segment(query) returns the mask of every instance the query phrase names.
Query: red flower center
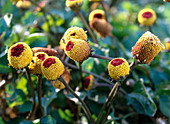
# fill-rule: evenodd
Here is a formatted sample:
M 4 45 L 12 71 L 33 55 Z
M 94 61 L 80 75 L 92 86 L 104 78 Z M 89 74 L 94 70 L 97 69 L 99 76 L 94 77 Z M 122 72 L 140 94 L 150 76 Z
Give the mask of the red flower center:
M 85 81 L 83 83 L 84 88 L 88 88 L 90 81 L 90 77 L 88 75 L 85 79 Z
M 44 61 L 43 66 L 47 68 L 51 66 L 52 64 L 56 63 L 55 58 L 48 58 Z
M 24 45 L 20 44 L 18 44 L 18 45 L 12 48 L 11 51 L 11 56 L 14 56 L 19 57 L 24 50 Z
M 170 41 L 166 42 L 169 43 L 170 43 Z
M 74 0 L 68 0 L 71 1 L 76 1 Z
M 143 18 L 151 18 L 153 14 L 150 12 L 144 12 L 142 15 Z
M 124 61 L 122 59 L 118 58 L 116 59 L 115 59 L 110 63 L 114 66 L 116 66 L 121 65 Z
M 43 54 L 39 54 L 37 55 L 38 59 L 40 59 L 42 62 L 45 58 L 45 55 Z
M 100 18 L 102 18 L 102 14 L 96 13 L 95 15 L 94 13 L 94 18 L 102 19 Z
M 73 48 L 74 44 L 72 41 L 69 41 L 66 46 L 66 51 L 69 51 Z

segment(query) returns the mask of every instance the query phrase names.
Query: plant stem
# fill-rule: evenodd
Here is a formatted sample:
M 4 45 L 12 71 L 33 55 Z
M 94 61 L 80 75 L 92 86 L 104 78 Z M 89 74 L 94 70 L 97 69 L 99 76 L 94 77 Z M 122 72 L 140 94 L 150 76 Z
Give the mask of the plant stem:
M 102 109 L 101 109 L 99 114 L 98 117 L 96 124 L 99 124 L 105 109 L 110 100 L 111 100 L 112 96 L 113 94 L 114 96 L 115 87 L 116 89 L 117 85 L 119 85 L 117 81 L 116 83 L 110 92 L 108 98 L 107 97 L 106 101 L 102 107 Z
M 105 6 L 102 0 L 100 3 L 102 7 L 104 12 L 105 12 L 105 16 L 107 23 L 108 21 L 107 14 Z
M 104 81 L 113 86 L 115 84 L 113 83 L 109 80 L 101 76 L 91 72 L 85 71 L 87 70 L 82 69 L 82 72 L 93 75 L 95 77 L 103 81 Z M 74 69 L 78 69 L 76 70 L 80 69 L 76 66 L 69 63 L 67 63 L 63 61 L 64 65 L 68 66 Z M 126 91 L 124 91 L 121 87 L 120 90 L 122 93 L 126 95 L 127 94 Z
M 29 85 L 31 91 L 32 99 L 33 99 L 32 104 L 33 104 L 32 109 L 28 115 L 27 114 L 26 120 L 29 120 L 35 112 L 36 110 L 36 103 L 34 90 L 33 85 L 31 78 L 29 69 L 27 68 L 29 67 L 25 67 L 26 71 L 26 73 Z
M 104 83 L 97 83 L 96 81 L 95 86 L 96 87 L 111 87 L 112 89 L 113 85 L 108 84 Z
M 114 36 L 115 41 L 116 41 L 123 53 L 126 59 L 127 58 L 128 60 L 128 54 L 127 56 L 126 50 L 122 43 Z
M 95 124 L 95 123 L 92 117 L 91 113 L 89 109 L 82 99 L 77 95 L 65 81 L 61 76 L 60 78 L 65 86 L 68 90 L 70 92 L 80 101 L 83 106 L 85 112 L 89 118 L 91 123 L 91 124 Z
M 76 11 L 78 12 L 75 12 L 80 18 L 84 24 L 87 30 L 91 36 L 93 40 L 97 45 L 98 43 L 98 42 L 91 29 L 84 18 L 80 11 Z
M 107 110 L 106 114 L 105 114 L 101 124 L 104 124 L 107 117 L 110 111 L 114 98 L 117 93 L 119 86 L 119 84 L 117 83 L 115 84 L 116 86 L 116 89 L 114 91 L 113 96 L 112 94 L 111 99 Z M 117 84 L 118 85 L 116 85 L 116 84 Z
M 79 66 L 80 76 L 80 80 L 82 84 L 83 89 L 84 88 L 83 83 L 83 79 L 82 66 L 80 62 L 79 61 Z
M 94 54 L 90 54 L 89 57 L 97 58 L 102 59 L 109 60 L 109 61 L 113 59 L 114 58 L 103 56 Z
M 42 117 L 43 115 L 42 105 L 41 98 L 41 91 L 42 87 L 41 89 L 42 81 L 42 75 L 37 75 L 37 90 L 38 96 L 39 106 L 38 106 L 40 109 Z
M 152 33 L 153 33 L 152 30 L 152 26 L 148 26 L 149 31 Z

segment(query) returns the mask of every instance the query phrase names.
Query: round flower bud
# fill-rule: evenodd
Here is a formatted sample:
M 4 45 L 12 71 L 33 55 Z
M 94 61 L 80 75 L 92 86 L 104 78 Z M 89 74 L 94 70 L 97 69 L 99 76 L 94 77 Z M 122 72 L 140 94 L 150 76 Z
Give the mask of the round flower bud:
M 27 9 L 29 6 L 30 8 L 31 2 L 27 0 L 22 0 L 24 1 L 21 0 L 17 2 L 16 6 L 19 8 Z
M 128 63 L 125 59 L 121 58 L 117 58 L 113 59 L 109 62 L 108 67 L 109 76 L 113 79 L 116 80 L 120 80 L 124 78 L 128 75 L 129 75 L 130 71 L 130 68 Z
M 143 25 L 147 26 L 151 26 L 156 20 L 156 13 L 151 9 L 144 9 L 140 11 L 138 15 L 138 22 Z
M 49 56 L 45 53 L 43 52 L 39 52 L 35 53 L 35 54 L 32 61 L 28 67 L 31 73 L 35 75 L 42 74 L 41 68 L 41 64 L 43 60 L 47 57 Z
M 86 41 L 78 39 L 72 39 L 68 41 L 64 49 L 64 50 L 67 55 L 68 56 L 73 60 L 78 62 L 82 62 L 87 59 L 91 51 L 90 48 L 90 46 Z
M 8 51 L 8 57 L 9 65 L 12 66 L 17 69 L 21 69 L 25 67 L 30 64 L 31 61 L 33 56 L 33 53 L 31 49 L 26 43 L 22 42 L 19 42 L 15 44 L 10 47 Z
M 32 50 L 34 54 L 38 52 L 43 52 L 47 54 L 49 56 L 56 56 L 57 55 L 57 51 L 55 49 L 49 48 L 38 47 L 34 47 L 33 49 L 32 47 Z
M 90 75 L 86 77 L 83 83 L 84 89 L 87 91 L 89 91 L 91 88 L 93 84 L 94 79 L 93 75 Z
M 66 5 L 68 7 L 69 7 L 74 11 L 80 11 L 80 9 L 83 3 L 83 0 L 66 0 L 65 6 Z
M 63 73 L 62 77 L 65 81 L 68 85 L 69 83 L 71 78 L 70 74 L 70 70 L 67 68 L 65 68 L 64 75 Z M 57 80 L 53 81 L 51 81 L 52 84 L 55 88 L 60 89 L 64 89 L 65 87 L 65 86 L 61 81 Z
M 94 18 L 103 19 L 105 19 L 105 12 L 103 10 L 97 9 L 95 10 L 93 10 L 89 15 L 89 23 L 91 20 L 92 22 Z
M 148 31 L 144 33 L 139 39 L 136 43 L 134 47 L 132 47 L 132 53 L 133 57 L 137 60 L 138 63 L 149 64 L 154 58 L 161 50 L 165 49 L 164 45 L 161 42 L 158 37 L 151 33 L 151 32 Z
M 59 60 L 60 59 L 54 56 L 50 56 L 48 57 L 42 62 L 41 66 L 41 70 L 44 77 L 48 80 L 55 80 L 61 76 L 64 72 L 64 67 L 63 63 Z
M 170 52 L 170 41 L 169 41 L 168 42 L 167 41 L 165 45 L 167 52 Z

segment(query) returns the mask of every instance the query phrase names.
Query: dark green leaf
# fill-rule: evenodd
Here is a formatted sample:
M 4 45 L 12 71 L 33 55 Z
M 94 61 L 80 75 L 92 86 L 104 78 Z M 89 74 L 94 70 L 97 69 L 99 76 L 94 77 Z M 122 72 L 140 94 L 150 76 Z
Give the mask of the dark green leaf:
M 41 124 L 56 124 L 57 123 L 55 119 L 49 115 L 47 116 L 45 116 L 41 118 L 40 123 Z
M 21 122 L 19 123 L 21 124 L 34 124 L 30 121 L 23 121 Z

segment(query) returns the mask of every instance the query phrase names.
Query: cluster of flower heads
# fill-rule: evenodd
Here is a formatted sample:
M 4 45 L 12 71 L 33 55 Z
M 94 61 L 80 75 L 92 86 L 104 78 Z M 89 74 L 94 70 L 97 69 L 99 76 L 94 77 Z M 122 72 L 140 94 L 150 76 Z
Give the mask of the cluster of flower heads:
M 73 60 L 78 62 L 82 62 L 87 59 L 91 51 L 90 48 L 90 46 L 87 41 L 87 35 L 83 29 L 78 27 L 72 27 L 70 28 L 66 31 L 64 35 L 60 41 L 60 45 L 64 50 L 67 55 L 68 56 Z
M 10 47 L 8 51 L 8 57 L 9 65 L 17 69 L 21 69 L 27 67 L 28 67 L 31 73 L 35 75 L 42 75 L 48 80 L 56 80 L 62 75 L 65 77 L 63 74 L 65 70 L 66 75 L 69 75 L 70 74 L 67 69 L 66 71 L 63 64 L 58 57 L 54 56 L 49 56 L 52 55 L 56 55 L 56 54 L 55 50 L 47 48 L 33 48 L 33 51 L 26 43 L 22 42 L 18 42 Z M 60 83 L 62 82 L 56 81 L 56 83 L 59 83 L 60 85 L 64 85 Z M 66 82 L 69 83 L 70 79 L 68 81 L 66 78 Z M 65 86 L 61 86 L 63 87 L 58 87 L 61 89 Z M 33 57 L 33 52 L 35 53 Z M 55 85 L 55 83 L 51 83 L 54 85 Z M 69 76 L 65 76 L 67 77 Z

